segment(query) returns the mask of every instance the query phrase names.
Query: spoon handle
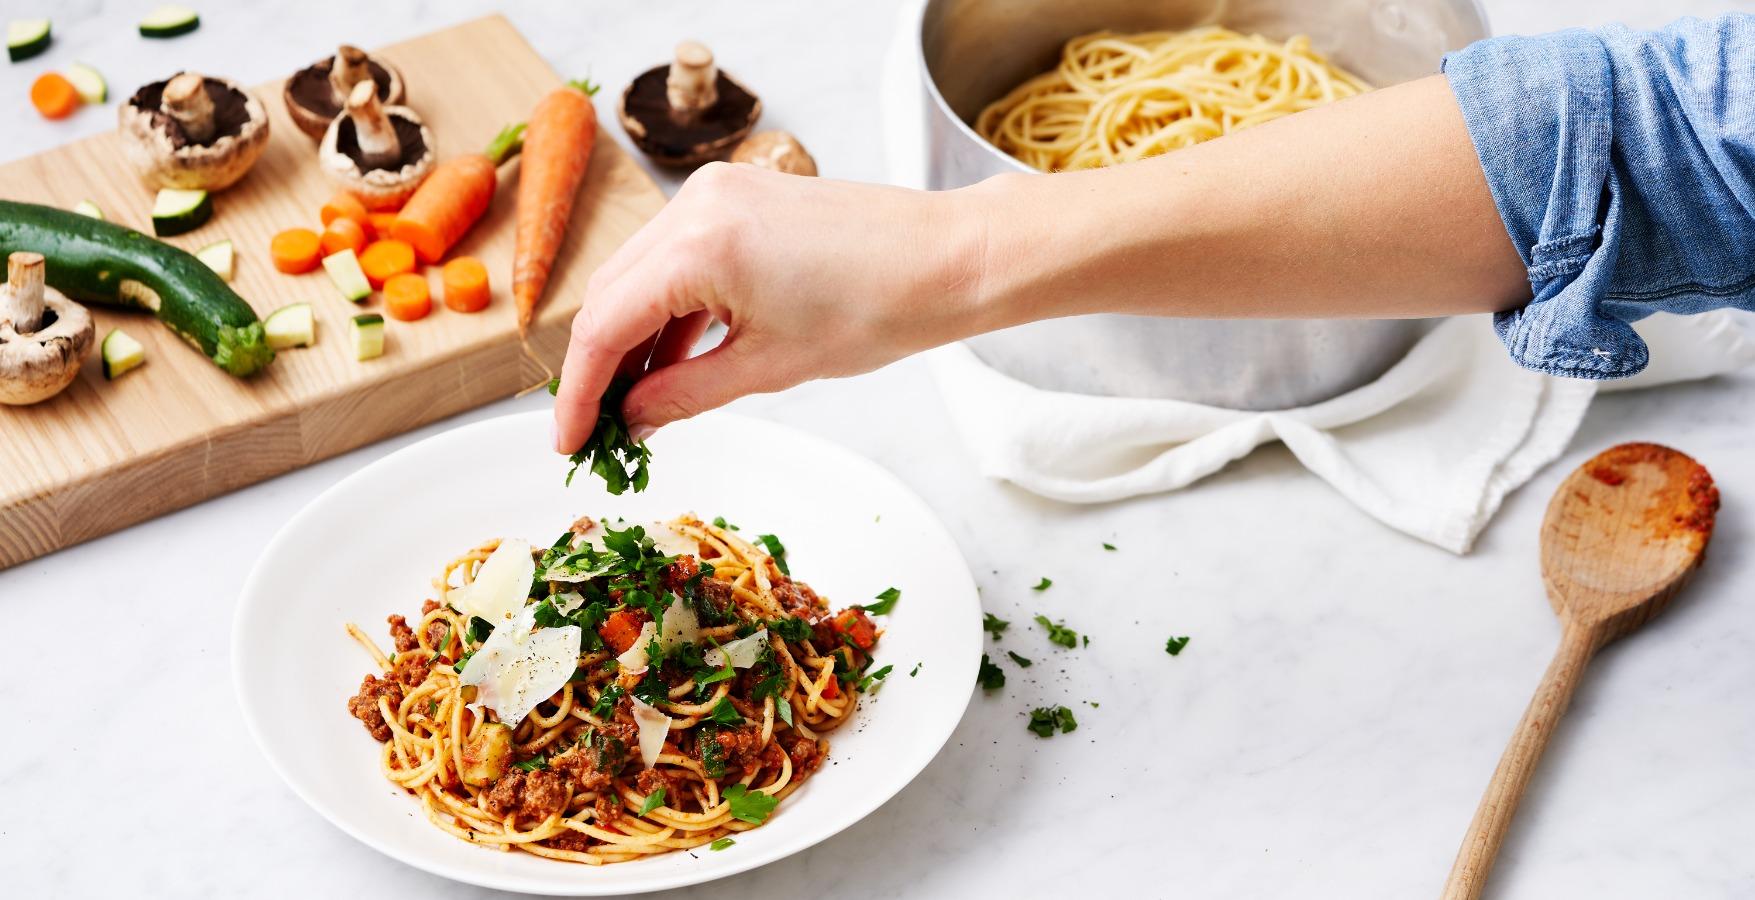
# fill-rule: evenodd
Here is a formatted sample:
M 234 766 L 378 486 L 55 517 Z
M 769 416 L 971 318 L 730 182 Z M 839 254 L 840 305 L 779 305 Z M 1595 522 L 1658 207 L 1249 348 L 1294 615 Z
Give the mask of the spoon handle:
M 1452 868 L 1441 896 L 1442 900 L 1475 900 L 1481 895 L 1491 868 L 1524 792 L 1554 730 L 1567 707 L 1584 670 L 1599 645 L 1596 629 L 1566 623 L 1559 647 L 1542 680 L 1515 731 L 1482 798 Z

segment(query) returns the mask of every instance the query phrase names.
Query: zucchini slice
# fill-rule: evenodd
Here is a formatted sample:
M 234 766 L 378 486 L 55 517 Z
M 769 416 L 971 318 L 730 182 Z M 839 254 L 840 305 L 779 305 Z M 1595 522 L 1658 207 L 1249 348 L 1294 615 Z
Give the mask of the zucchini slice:
M 82 200 L 72 208 L 74 212 L 103 222 L 106 218 L 102 210 L 92 200 Z
M 209 193 L 203 190 L 167 189 L 158 190 L 151 213 L 154 232 L 157 236 L 166 237 L 185 233 L 201 226 L 211 218 L 213 210 Z
M 146 360 L 144 346 L 120 329 L 112 329 L 103 339 L 100 349 L 103 373 L 106 380 L 114 380 L 143 364 Z
M 350 319 L 350 332 L 357 360 L 363 361 L 379 357 L 383 352 L 385 340 L 385 322 L 380 314 L 361 314 Z
M 264 333 L 269 346 L 277 350 L 295 347 L 309 347 L 315 344 L 315 319 L 310 303 L 296 303 L 276 310 L 264 320 Z
M 142 36 L 150 38 L 169 38 L 179 36 L 196 30 L 199 25 L 199 16 L 194 10 L 178 5 L 164 5 L 155 9 L 139 22 L 139 32 Z
M 341 294 L 348 300 L 358 303 L 366 299 L 371 294 L 371 286 L 353 249 L 345 249 L 323 258 L 322 264 Z
M 46 19 L 15 20 L 8 23 L 6 35 L 8 55 L 11 62 L 17 62 L 37 56 L 47 49 L 51 41 L 51 21 Z
M 74 62 L 62 73 L 74 87 L 86 104 L 103 104 L 107 99 L 107 83 L 101 74 L 94 68 L 83 63 Z
M 235 270 L 235 256 L 232 242 L 228 238 L 206 246 L 194 252 L 195 256 L 210 267 L 224 280 L 228 282 L 232 281 Z

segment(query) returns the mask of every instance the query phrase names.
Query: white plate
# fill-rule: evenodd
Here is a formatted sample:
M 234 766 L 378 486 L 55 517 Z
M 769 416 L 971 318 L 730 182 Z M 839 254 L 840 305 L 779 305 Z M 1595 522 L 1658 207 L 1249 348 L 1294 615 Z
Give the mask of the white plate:
M 286 524 L 264 553 L 245 585 L 234 627 L 232 669 L 244 716 L 266 757 L 297 794 L 340 829 L 395 859 L 445 877 L 491 888 L 568 895 L 610 895 L 670 888 L 732 875 L 806 849 L 870 814 L 918 775 L 952 733 L 972 693 L 981 650 L 980 609 L 974 583 L 952 538 L 925 504 L 889 472 L 837 445 L 767 422 L 718 413 L 669 427 L 655 437 L 652 486 L 645 493 L 612 497 L 585 471 L 564 489 L 565 459 L 549 452 L 549 415 L 539 412 L 489 420 L 445 433 L 386 456 L 330 488 Z M 895 666 L 879 693 L 862 704 L 855 721 L 831 734 L 830 762 L 781 805 L 769 821 L 723 851 L 678 852 L 647 860 L 593 867 L 470 846 L 432 826 L 412 799 L 380 775 L 377 745 L 344 707 L 371 663 L 343 629 L 352 620 L 386 646 L 385 616 L 416 615 L 444 561 L 487 538 L 513 535 L 546 545 L 581 513 L 645 521 L 685 513 L 726 517 L 746 534 L 775 533 L 784 540 L 793 572 L 839 607 L 868 601 L 892 584 L 903 591 L 877 653 L 877 664 Z

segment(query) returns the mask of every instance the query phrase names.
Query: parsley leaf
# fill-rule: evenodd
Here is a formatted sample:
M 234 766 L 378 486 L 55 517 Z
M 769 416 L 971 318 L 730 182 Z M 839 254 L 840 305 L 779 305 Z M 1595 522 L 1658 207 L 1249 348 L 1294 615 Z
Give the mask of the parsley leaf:
M 469 661 L 475 654 L 475 649 L 464 653 L 460 658 L 453 666 L 454 672 L 461 673 L 464 669 Z
M 1007 651 L 1007 655 L 1012 659 L 1012 661 L 1021 667 L 1027 668 L 1033 665 L 1033 661 L 1018 654 L 1012 651 Z
M 744 784 L 733 784 L 723 795 L 729 801 L 731 817 L 756 825 L 762 824 L 778 804 L 778 799 L 768 794 L 757 791 L 750 791 Z
M 599 719 L 608 719 L 612 717 L 616 706 L 624 692 L 621 686 L 614 684 L 610 684 L 602 692 L 590 711 L 592 715 Z
M 541 769 L 547 768 L 548 761 L 546 755 L 539 755 L 515 764 L 517 768 L 521 769 L 526 772 L 532 772 Z
M 470 643 L 479 644 L 484 642 L 493 630 L 493 626 L 487 621 L 479 617 L 472 616 L 468 624 L 467 638 Z
M 776 698 L 776 711 L 779 718 L 790 728 L 793 724 L 793 717 L 792 708 L 789 701 L 783 698 Z
M 875 684 L 882 681 L 889 675 L 894 666 L 888 664 L 873 672 L 861 679 L 858 685 L 858 690 L 862 692 L 866 692 Z
M 711 842 L 708 848 L 712 851 L 720 851 L 728 848 L 734 845 L 735 841 L 729 837 L 722 837 Z
M 923 663 L 917 662 L 914 668 L 910 672 L 908 677 L 916 677 Z
M 741 724 L 744 720 L 727 698 L 722 698 L 710 712 L 707 718 L 718 724 L 729 725 Z
M 730 679 L 735 676 L 735 672 L 728 660 L 725 666 L 706 675 L 697 676 L 695 680 L 698 687 L 707 685 Z
M 1059 733 L 1068 733 L 1077 729 L 1077 724 L 1072 711 L 1066 706 L 1036 708 L 1031 712 L 1028 730 L 1044 738 L 1052 736 L 1058 728 Z
M 987 655 L 983 654 L 980 665 L 977 682 L 984 690 L 990 691 L 1002 688 L 1006 682 L 1005 672 L 992 662 Z
M 999 618 L 989 613 L 983 613 L 983 629 L 989 633 L 996 641 L 1001 640 L 1001 633 L 1009 627 L 1010 622 Z
M 788 641 L 801 642 L 808 640 L 813 634 L 810 624 L 801 618 L 789 617 L 766 623 L 770 633 Z
M 428 712 L 428 717 L 436 717 L 440 705 L 438 701 L 436 700 L 430 702 Z
M 893 586 L 878 594 L 876 598 L 879 602 L 872 604 L 857 607 L 873 615 L 887 615 L 892 611 L 901 595 L 901 591 Z
M 712 519 L 712 524 L 719 528 L 732 531 L 740 531 L 739 526 L 727 522 L 722 515 Z
M 1177 656 L 1190 641 L 1190 637 L 1186 636 L 1173 636 L 1168 639 L 1165 649 L 1167 653 L 1172 656 Z
M 758 541 L 764 545 L 768 552 L 774 559 L 777 566 L 783 575 L 791 576 L 785 557 L 787 552 L 785 547 L 777 536 L 772 534 L 758 535 Z
M 601 397 L 597 423 L 583 447 L 571 455 L 572 467 L 567 474 L 565 483 L 569 486 L 580 467 L 584 466 L 604 480 L 606 489 L 613 495 L 622 495 L 630 486 L 637 493 L 648 487 L 651 453 L 643 441 L 637 443 L 631 440 L 621 409 L 622 402 L 633 381 L 624 377 L 617 377 Z M 559 381 L 558 377 L 549 383 L 550 394 L 558 393 Z
M 1076 631 L 1061 624 L 1052 623 L 1045 615 L 1037 614 L 1033 620 L 1046 629 L 1047 628 L 1049 640 L 1058 645 L 1069 648 L 1076 648 L 1079 644 L 1079 636 Z
M 1101 546 L 1107 551 L 1115 551 L 1118 549 L 1115 545 L 1105 542 Z
M 1038 583 L 1032 589 L 1036 591 L 1044 591 L 1053 585 L 1052 580 L 1046 577 L 1042 577 Z
M 651 812 L 665 803 L 666 789 L 661 786 L 646 797 L 639 810 L 638 815 L 643 816 Z

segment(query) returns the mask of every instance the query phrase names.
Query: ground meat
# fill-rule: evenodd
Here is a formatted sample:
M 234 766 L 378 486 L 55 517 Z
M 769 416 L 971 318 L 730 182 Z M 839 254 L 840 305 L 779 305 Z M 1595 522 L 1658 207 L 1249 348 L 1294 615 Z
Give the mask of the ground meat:
M 346 702 L 350 714 L 361 720 L 373 739 L 382 742 L 391 739 L 392 731 L 385 721 L 378 707 L 378 697 L 387 697 L 392 708 L 398 707 L 403 698 L 402 686 L 394 679 L 381 679 L 369 674 L 364 678 L 357 694 Z
M 755 725 L 746 725 L 735 728 L 719 728 L 715 737 L 721 749 L 725 766 L 727 772 L 733 772 L 747 770 L 761 748 L 761 736 Z
M 821 651 L 830 651 L 834 648 L 841 646 L 840 632 L 836 629 L 830 619 L 826 618 L 812 623 L 812 637 L 814 645 Z
M 699 594 L 705 602 L 709 603 L 722 615 L 726 614 L 733 608 L 735 591 L 731 583 L 715 578 L 702 579 L 699 588 Z
M 418 646 L 418 642 L 411 627 L 409 626 L 405 617 L 400 615 L 392 615 L 387 618 L 395 648 L 398 653 L 406 652 L 414 649 Z
M 795 778 L 800 778 L 818 768 L 826 756 L 826 748 L 819 741 L 803 738 L 792 738 L 790 743 L 786 745 L 787 754 L 791 757 Z M 788 740 L 784 735 L 777 738 L 784 744 Z
M 432 664 L 432 657 L 425 653 L 412 653 L 400 655 L 390 676 L 406 687 L 411 688 L 419 685 L 428 677 Z
M 601 771 L 595 765 L 597 754 L 583 743 L 550 759 L 551 768 L 572 778 L 577 790 L 588 792 L 602 791 L 608 788 L 612 782 L 612 775 Z
M 667 590 L 677 593 L 681 593 L 688 580 L 696 575 L 699 571 L 696 558 L 684 555 L 677 558 L 675 562 L 666 567 L 662 575 L 662 583 Z
M 675 785 L 671 776 L 658 769 L 647 769 L 640 772 L 636 778 L 636 785 L 640 793 L 644 795 L 650 795 L 658 790 L 665 790 L 667 801 L 675 799 Z
M 556 836 L 546 839 L 543 843 L 551 848 L 575 852 L 586 852 L 593 844 L 593 839 L 583 833 L 570 829 L 566 829 Z
M 436 601 L 432 599 L 427 599 L 423 604 L 421 610 L 423 617 L 439 608 L 440 604 Z
M 776 600 L 792 615 L 811 620 L 825 611 L 826 606 L 810 587 L 804 583 L 787 579 L 773 585 L 772 592 Z
M 499 819 L 511 815 L 528 822 L 540 822 L 564 809 L 573 789 L 571 779 L 565 774 L 554 770 L 542 769 L 527 773 L 515 766 L 494 783 L 485 796 L 488 811 Z
M 621 803 L 618 797 L 612 793 L 604 793 L 592 804 L 598 826 L 607 827 L 612 825 L 619 819 L 621 812 Z
M 441 651 L 441 641 L 448 646 L 451 642 L 449 638 L 449 623 L 445 621 L 435 620 L 428 625 L 426 631 L 427 645 Z

